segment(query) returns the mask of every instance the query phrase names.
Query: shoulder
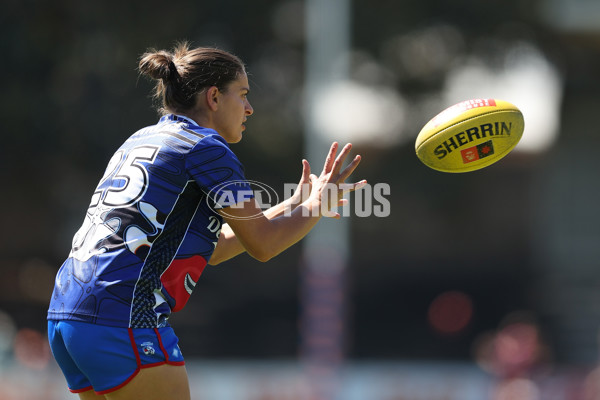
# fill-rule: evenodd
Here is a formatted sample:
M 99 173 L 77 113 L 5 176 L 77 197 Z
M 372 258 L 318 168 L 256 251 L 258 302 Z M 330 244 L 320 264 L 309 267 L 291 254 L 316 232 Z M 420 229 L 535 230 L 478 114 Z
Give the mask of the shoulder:
M 231 151 L 229 145 L 224 138 L 215 131 L 211 129 L 202 128 L 201 131 L 203 136 L 198 143 L 206 146 L 213 146 L 222 147 L 226 148 Z
M 198 168 L 216 170 L 228 169 L 243 174 L 244 167 L 236 155 L 230 148 L 228 142 L 214 131 L 210 131 L 214 133 L 207 134 L 194 145 L 187 155 L 187 162 L 188 168 L 194 169 Z
M 192 150 L 192 153 L 205 152 L 215 152 L 232 158 L 237 159 L 237 158 L 224 138 L 219 135 L 216 131 L 209 129 L 204 129 L 203 127 L 202 131 L 203 137 L 197 142 Z

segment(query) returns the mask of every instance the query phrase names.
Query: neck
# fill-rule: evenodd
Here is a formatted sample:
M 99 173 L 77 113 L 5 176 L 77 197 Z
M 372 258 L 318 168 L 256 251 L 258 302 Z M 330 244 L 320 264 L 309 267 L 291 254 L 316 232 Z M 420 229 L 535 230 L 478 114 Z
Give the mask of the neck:
M 213 123 L 212 122 L 212 118 L 204 113 L 200 112 L 197 110 L 192 110 L 185 112 L 172 112 L 172 114 L 183 116 L 192 120 L 197 124 L 202 127 L 214 129 Z

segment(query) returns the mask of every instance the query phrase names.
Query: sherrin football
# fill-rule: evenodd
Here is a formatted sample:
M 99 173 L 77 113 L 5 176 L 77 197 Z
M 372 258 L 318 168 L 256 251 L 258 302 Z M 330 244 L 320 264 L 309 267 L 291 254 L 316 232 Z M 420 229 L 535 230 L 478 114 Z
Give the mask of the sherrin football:
M 434 117 L 422 128 L 416 140 L 415 148 L 418 158 L 426 165 L 438 171 L 456 173 L 478 170 L 494 163 L 509 153 L 518 143 L 522 136 L 524 128 L 524 120 L 521 111 L 511 103 L 497 99 L 473 99 L 458 103 L 446 109 Z

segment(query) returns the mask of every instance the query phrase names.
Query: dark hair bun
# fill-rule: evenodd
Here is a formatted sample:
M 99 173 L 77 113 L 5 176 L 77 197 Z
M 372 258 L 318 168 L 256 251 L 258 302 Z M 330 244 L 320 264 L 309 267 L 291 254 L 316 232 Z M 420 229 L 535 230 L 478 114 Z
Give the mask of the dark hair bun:
M 226 51 L 215 48 L 201 47 L 190 49 L 188 42 L 180 42 L 172 51 L 151 49 L 141 56 L 138 67 L 140 74 L 156 80 L 154 98 L 162 103 L 159 111 L 163 114 L 170 112 L 186 112 L 194 107 L 197 99 L 196 94 L 208 87 L 215 86 L 224 91 L 228 84 L 245 73 L 244 65 L 238 57 Z
M 143 74 L 157 80 L 162 80 L 166 82 L 175 77 L 177 73 L 177 69 L 173 61 L 173 55 L 165 51 L 161 50 L 162 51 L 151 51 L 144 54 L 140 60 L 139 65 L 139 71 Z

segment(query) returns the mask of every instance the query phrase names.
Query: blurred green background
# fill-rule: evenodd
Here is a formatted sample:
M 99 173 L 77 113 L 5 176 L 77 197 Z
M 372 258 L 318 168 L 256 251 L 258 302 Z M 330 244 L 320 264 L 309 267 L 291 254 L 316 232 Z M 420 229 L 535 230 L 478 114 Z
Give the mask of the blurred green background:
M 354 127 L 326 140 L 352 140 L 364 160 L 354 178 L 389 184 L 390 217 L 350 217 L 350 261 L 345 273 L 344 358 L 346 365 L 430 365 L 444 377 L 447 365 L 465 365 L 483 382 L 484 392 L 495 393 L 493 383 L 518 378 L 535 398 L 596 399 L 593 372 L 597 362 L 600 315 L 600 172 L 598 117 L 600 101 L 600 5 L 592 0 L 489 0 L 426 1 L 354 0 L 350 2 L 350 35 L 349 74 L 339 112 Z M 250 100 L 255 109 L 242 142 L 231 147 L 245 165 L 247 177 L 278 189 L 299 179 L 305 150 L 305 71 L 306 61 L 305 2 L 297 0 L 101 2 L 6 0 L 0 12 L 1 126 L 0 160 L 2 231 L 0 254 L 0 399 L 40 398 L 35 388 L 49 387 L 69 398 L 45 343 L 45 316 L 55 273 L 68 254 L 73 233 L 80 227 L 90 196 L 114 150 L 134 131 L 158 120 L 151 98 L 151 84 L 136 74 L 138 57 L 149 48 L 170 48 L 179 40 L 227 49 L 245 60 L 252 88 Z M 266 362 L 272 366 L 299 358 L 301 301 L 302 249 L 301 243 L 264 265 L 245 255 L 205 271 L 187 308 L 171 318 L 187 359 L 228 363 Z M 521 145 L 498 164 L 469 174 L 446 174 L 427 169 L 414 155 L 414 139 L 423 125 L 438 112 L 456 102 L 477 97 L 502 98 L 522 108 L 527 124 Z M 364 394 L 371 399 L 455 398 L 424 395 Z M 303 399 L 284 382 L 289 398 L 274 390 L 276 398 Z M 31 378 L 34 383 L 18 383 L 14 371 Z M 257 391 L 244 398 L 267 399 Z M 230 398 L 213 394 L 202 397 L 211 400 Z M 316 171 L 322 160 L 309 160 Z

